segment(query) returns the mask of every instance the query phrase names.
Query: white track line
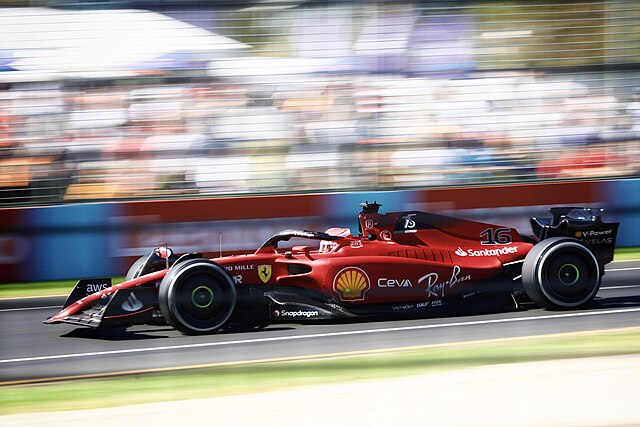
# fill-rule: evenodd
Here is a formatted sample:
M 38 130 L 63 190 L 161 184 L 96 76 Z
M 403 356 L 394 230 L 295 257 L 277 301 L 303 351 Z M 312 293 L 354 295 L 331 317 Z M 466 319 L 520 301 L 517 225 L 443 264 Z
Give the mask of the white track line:
M 229 341 L 153 347 L 81 353 L 64 354 L 0 360 L 0 364 L 5 363 L 18 363 L 36 361 L 77 358 L 110 355 L 127 354 L 160 351 L 226 346 L 231 345 L 286 341 L 342 336 L 357 335 L 392 332 L 434 329 L 452 327 L 508 323 L 562 318 L 596 316 L 636 312 L 640 312 L 640 307 L 633 308 L 585 312 L 578 312 L 525 317 L 446 323 L 375 329 L 311 334 Z
M 61 309 L 61 306 L 43 306 L 41 307 L 26 307 L 16 308 L 4 309 L 0 309 L 0 312 L 24 311 L 31 310 L 52 309 Z
M 640 287 L 640 285 L 623 285 L 621 286 L 612 286 L 600 287 L 600 290 L 606 290 L 623 289 L 636 288 Z

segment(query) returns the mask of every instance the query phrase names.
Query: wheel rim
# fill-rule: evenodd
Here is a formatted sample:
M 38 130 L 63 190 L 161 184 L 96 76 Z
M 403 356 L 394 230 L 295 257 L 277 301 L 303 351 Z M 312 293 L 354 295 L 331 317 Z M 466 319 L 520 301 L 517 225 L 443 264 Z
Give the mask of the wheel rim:
M 213 303 L 214 297 L 214 293 L 209 287 L 205 286 L 199 286 L 192 291 L 191 297 L 193 305 L 200 309 L 204 309 L 208 307 Z
M 573 264 L 565 264 L 560 267 L 558 274 L 558 278 L 564 285 L 571 286 L 576 284 L 580 278 L 580 272 L 577 266 Z

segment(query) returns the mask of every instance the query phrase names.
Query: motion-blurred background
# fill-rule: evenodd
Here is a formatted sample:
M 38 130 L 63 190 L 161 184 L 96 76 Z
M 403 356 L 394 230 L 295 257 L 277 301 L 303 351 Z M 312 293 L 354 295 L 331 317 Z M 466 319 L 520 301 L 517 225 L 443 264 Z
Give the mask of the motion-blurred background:
M 36 254 L 44 259 L 40 278 L 65 277 L 72 273 L 51 273 L 52 251 L 69 250 L 76 259 L 99 249 L 112 256 L 133 256 L 143 244 L 123 246 L 122 238 L 95 237 L 96 229 L 126 222 L 131 228 L 155 223 L 264 218 L 259 207 L 239 217 L 235 204 L 194 217 L 192 205 L 163 206 L 136 211 L 134 220 L 127 220 L 121 205 L 67 209 L 22 209 L 40 205 L 75 205 L 79 202 L 296 194 L 300 193 L 410 191 L 391 211 L 422 203 L 432 209 L 524 206 L 508 200 L 521 195 L 551 194 L 538 204 L 588 203 L 604 205 L 637 201 L 638 177 L 640 170 L 640 4 L 635 0 L 546 1 L 460 1 L 422 2 L 133 0 L 129 1 L 2 0 L 0 11 L 0 202 L 4 234 L 0 235 L 0 263 L 11 266 L 0 280 L 32 278 L 33 267 L 14 268 Z M 473 193 L 456 193 L 435 206 L 433 196 L 410 192 L 443 187 L 589 180 L 607 178 L 609 187 L 623 187 L 612 200 L 610 188 L 566 187 L 566 193 L 551 195 L 560 187 L 544 186 L 487 195 L 484 200 L 465 206 L 455 203 Z M 39 239 L 32 226 L 67 227 L 80 223 L 92 230 L 92 237 L 82 244 L 85 230 L 67 241 L 58 235 Z M 318 212 L 284 204 L 265 217 L 316 216 L 344 208 L 334 200 Z M 267 233 L 224 239 L 246 242 L 226 249 L 248 249 Z M 183 225 L 170 237 L 193 249 Z M 627 229 L 627 245 L 640 244 L 636 227 Z M 150 232 L 142 241 L 167 240 L 166 233 Z M 211 232 L 197 242 L 218 243 L 217 234 Z M 361 199 L 348 200 L 350 209 Z

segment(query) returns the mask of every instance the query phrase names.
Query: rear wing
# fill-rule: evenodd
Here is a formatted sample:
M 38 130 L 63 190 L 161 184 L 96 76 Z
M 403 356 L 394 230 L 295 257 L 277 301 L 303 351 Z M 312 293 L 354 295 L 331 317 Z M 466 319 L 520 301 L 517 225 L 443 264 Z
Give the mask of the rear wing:
M 553 237 L 570 237 L 578 239 L 591 249 L 598 260 L 599 264 L 603 266 L 613 260 L 613 256 L 619 223 L 606 223 L 601 220 L 605 209 L 597 208 L 575 207 L 556 207 L 548 209 L 553 217 L 531 218 L 530 221 L 533 232 L 538 239 L 542 240 Z

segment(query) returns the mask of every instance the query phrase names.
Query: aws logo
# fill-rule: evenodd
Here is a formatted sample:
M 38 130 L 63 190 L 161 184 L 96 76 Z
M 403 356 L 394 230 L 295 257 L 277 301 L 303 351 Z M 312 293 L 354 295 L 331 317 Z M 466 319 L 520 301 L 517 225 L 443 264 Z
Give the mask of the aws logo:
M 334 291 L 338 293 L 341 301 L 361 301 L 365 299 L 365 294 L 370 288 L 370 281 L 366 273 L 362 270 L 356 267 L 346 267 L 339 272 L 335 277 L 333 284 Z

